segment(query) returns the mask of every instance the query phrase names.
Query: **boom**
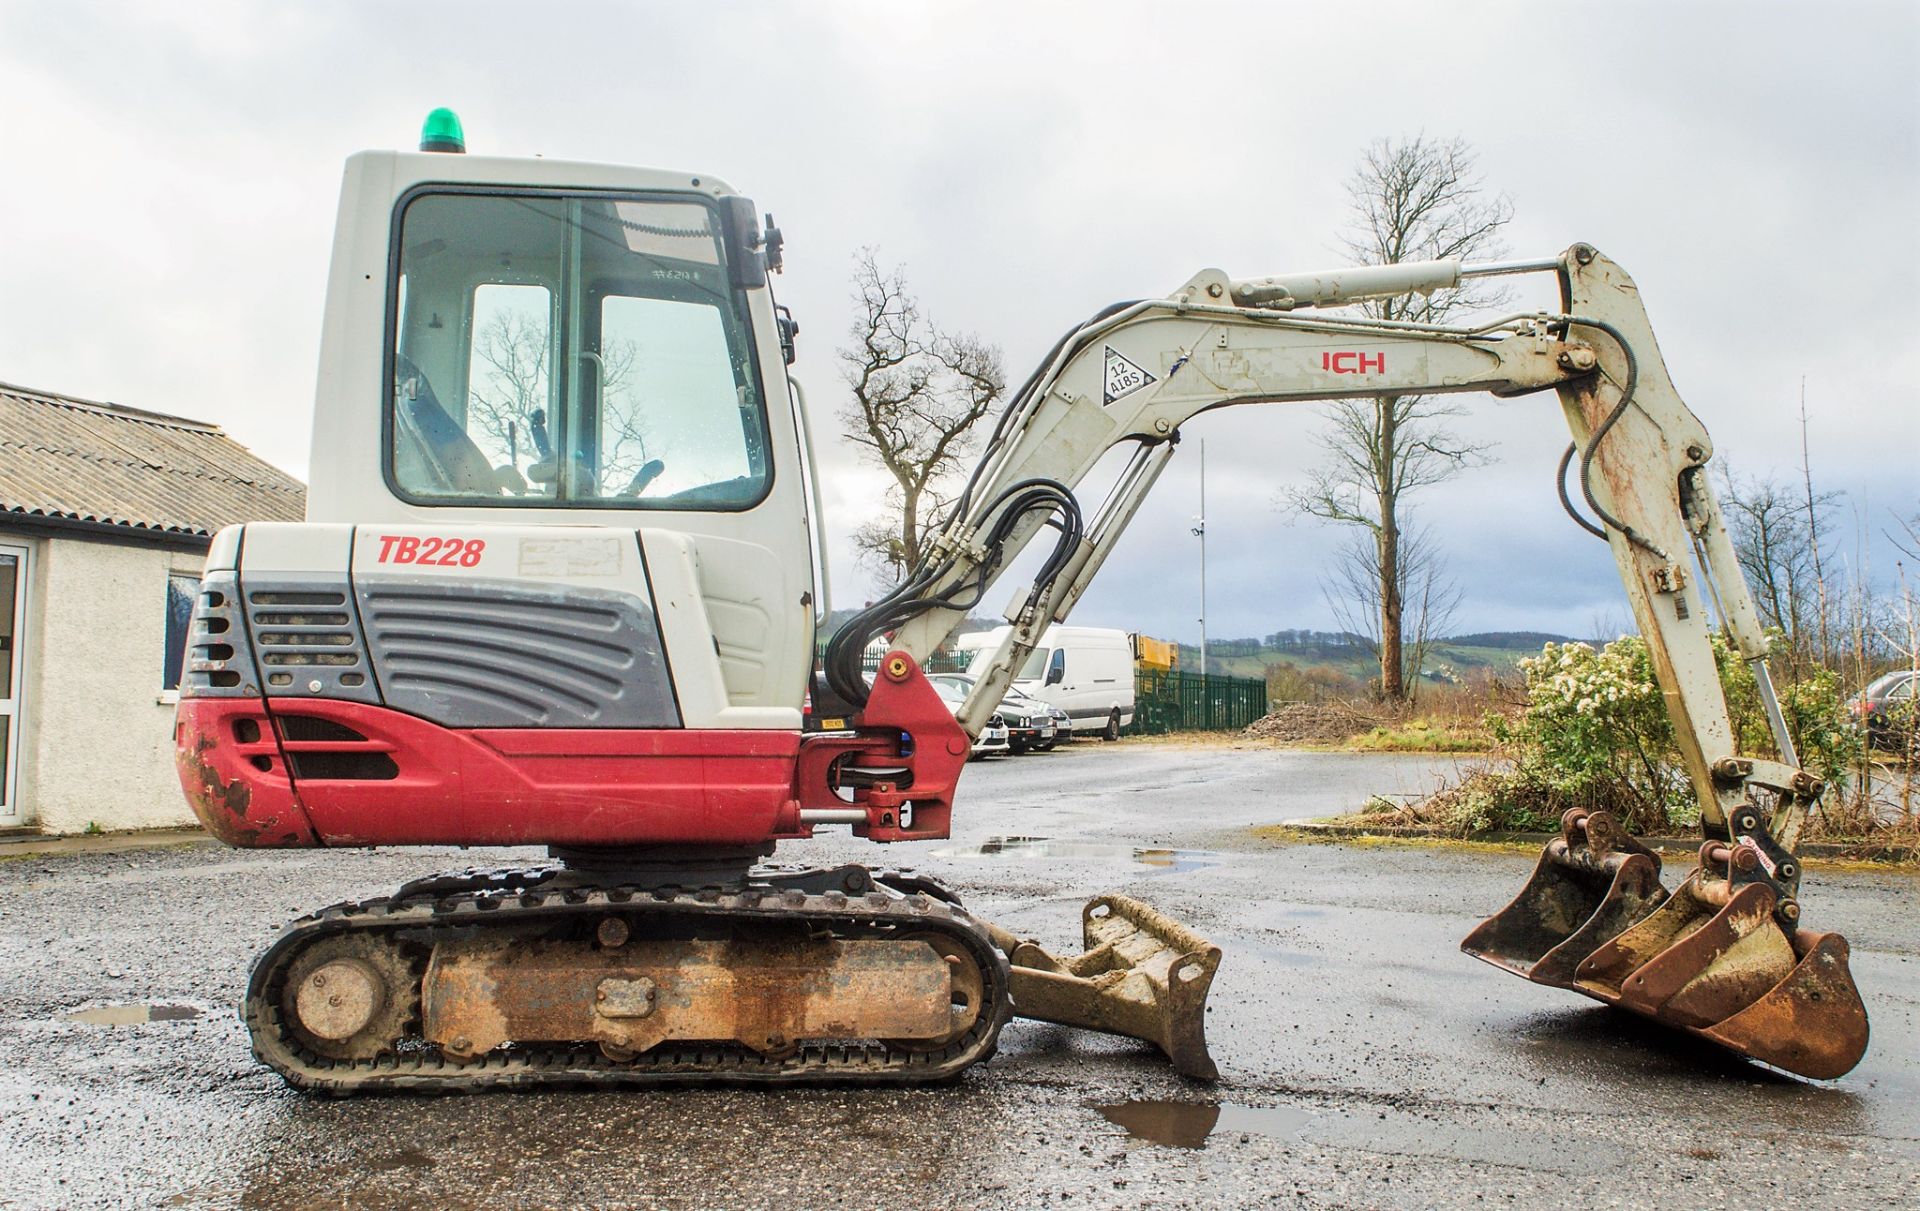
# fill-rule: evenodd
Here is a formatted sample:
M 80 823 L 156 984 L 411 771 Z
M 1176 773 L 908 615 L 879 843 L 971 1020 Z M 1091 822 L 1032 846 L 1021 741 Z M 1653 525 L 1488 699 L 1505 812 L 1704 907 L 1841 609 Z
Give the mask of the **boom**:
M 1511 397 L 1557 387 L 1580 457 L 1583 492 L 1602 522 L 1656 669 L 1706 821 L 1718 828 L 1745 794 L 1738 781 L 1714 777 L 1716 764 L 1736 757 L 1697 579 L 1682 560 L 1696 543 L 1742 655 L 1753 662 L 1770 705 L 1766 641 L 1704 469 L 1713 452 L 1705 430 L 1672 387 L 1630 277 L 1587 245 L 1577 245 L 1555 260 L 1485 265 L 1433 262 L 1239 281 L 1206 269 L 1171 296 L 1114 308 L 1069 334 L 1009 405 L 966 489 L 902 592 L 854 620 L 837 640 L 868 642 L 876 619 L 898 625 L 894 646 L 923 662 L 994 584 L 1000 572 L 1044 527 L 1056 530 L 1055 550 L 1035 583 L 1015 594 L 1004 615 L 1013 628 L 971 693 L 960 719 L 977 734 L 1047 626 L 1066 619 L 1173 455 L 1183 423 L 1200 413 L 1233 405 L 1476 391 Z M 1384 295 L 1454 286 L 1464 278 L 1533 270 L 1560 274 L 1564 313 L 1512 315 L 1476 327 L 1458 328 L 1299 313 L 1301 306 L 1335 306 Z M 1137 446 L 1122 475 L 1090 521 L 1082 522 L 1071 493 L 1109 449 L 1127 442 Z M 1768 780 L 1790 784 L 1796 771 L 1769 767 Z M 1770 704 L 1782 753 L 1792 744 Z M 842 676 L 833 687 L 851 698 L 861 691 Z

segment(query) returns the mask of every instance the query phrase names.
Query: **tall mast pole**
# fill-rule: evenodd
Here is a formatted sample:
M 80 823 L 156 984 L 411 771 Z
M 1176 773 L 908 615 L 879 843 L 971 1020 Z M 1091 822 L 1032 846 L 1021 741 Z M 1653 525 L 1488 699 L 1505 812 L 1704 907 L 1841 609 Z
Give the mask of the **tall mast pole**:
M 1207 674 L 1208 666 L 1206 618 L 1207 588 L 1205 474 L 1205 445 L 1203 437 L 1200 442 L 1200 485 L 1199 496 L 1200 510 L 1193 533 L 1198 536 L 1200 544 L 1200 646 L 1200 672 L 1203 677 Z

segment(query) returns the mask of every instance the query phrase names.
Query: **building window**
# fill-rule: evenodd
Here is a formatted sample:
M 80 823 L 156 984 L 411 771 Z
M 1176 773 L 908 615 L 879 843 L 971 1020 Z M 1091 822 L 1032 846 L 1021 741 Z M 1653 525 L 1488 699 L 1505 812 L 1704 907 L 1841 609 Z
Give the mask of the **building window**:
M 194 601 L 198 593 L 201 579 L 197 574 L 169 574 L 166 592 L 166 620 L 162 691 L 177 691 L 182 675 Z

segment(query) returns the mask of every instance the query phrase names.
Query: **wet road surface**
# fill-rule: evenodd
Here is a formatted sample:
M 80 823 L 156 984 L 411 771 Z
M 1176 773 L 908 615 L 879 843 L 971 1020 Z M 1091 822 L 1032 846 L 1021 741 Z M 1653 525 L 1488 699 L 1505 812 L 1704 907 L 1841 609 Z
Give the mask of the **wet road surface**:
M 1841 1082 L 1795 1082 L 1565 992 L 1530 985 L 1459 954 L 1459 937 L 1520 888 L 1532 857 L 1437 850 L 1262 843 L 1245 826 L 1353 809 L 1371 793 L 1409 793 L 1431 785 L 1446 759 L 1088 745 L 970 767 L 952 841 L 881 849 L 840 836 L 782 849 L 782 858 L 912 863 L 953 883 L 977 912 L 1061 951 L 1077 952 L 1078 903 L 1098 891 L 1123 890 L 1189 922 L 1225 949 L 1207 1028 L 1224 1080 L 1212 1087 L 1181 1080 L 1143 1046 L 1035 1023 L 1011 1023 L 995 1058 L 950 1087 L 926 1090 L 690 1091 L 320 1100 L 293 1093 L 252 1061 L 234 1011 L 248 962 L 286 919 L 332 900 L 381 894 L 410 876 L 477 860 L 459 851 L 245 854 L 205 845 L 127 853 L 27 857 L 0 863 L 0 1207 L 1105 1207 L 1762 1206 L 1804 1200 L 1835 1208 L 1913 1206 L 1920 1163 L 1920 878 L 1811 869 L 1805 883 L 1810 926 L 1847 933 L 1875 1035 L 1864 1063 Z

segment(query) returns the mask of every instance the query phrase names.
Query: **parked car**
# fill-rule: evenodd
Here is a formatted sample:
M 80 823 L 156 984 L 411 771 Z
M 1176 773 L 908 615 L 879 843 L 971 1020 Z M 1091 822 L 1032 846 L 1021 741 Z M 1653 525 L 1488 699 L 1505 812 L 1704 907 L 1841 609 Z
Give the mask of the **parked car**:
M 1050 750 L 1060 743 L 1074 739 L 1074 731 L 1071 718 L 1064 710 L 1051 704 L 1044 704 L 1055 725 L 1055 738 L 1038 746 L 1040 751 Z
M 1847 706 L 1853 719 L 1865 729 L 1869 744 L 1874 747 L 1910 753 L 1920 750 L 1920 674 L 1910 668 L 1886 673 L 1848 700 Z
M 970 759 L 978 759 L 986 756 L 1010 752 L 1009 731 L 1006 721 L 1001 713 L 996 712 L 973 742 Z M 930 679 L 935 690 L 956 714 L 965 701 L 966 691 L 957 687 L 950 682 L 934 677 Z
M 1135 709 L 1135 684 L 1133 648 L 1126 632 L 1115 629 L 1055 625 L 1050 627 L 1016 674 L 1013 687 L 1062 710 L 1072 721 L 1075 735 L 1097 733 L 1109 740 L 1118 739 L 1122 729 L 1132 722 Z M 1004 627 L 960 637 L 959 650 L 975 652 L 968 674 L 978 676 L 1011 629 Z
M 1017 754 L 1033 751 L 1045 751 L 1054 747 L 1059 739 L 1055 709 L 1045 703 L 1032 698 L 1015 688 L 1010 688 L 1003 697 L 996 717 L 1004 721 L 1008 730 L 1009 750 Z M 938 686 L 944 684 L 958 691 L 963 698 L 972 692 L 976 679 L 966 674 L 940 673 L 929 675 L 929 680 Z

